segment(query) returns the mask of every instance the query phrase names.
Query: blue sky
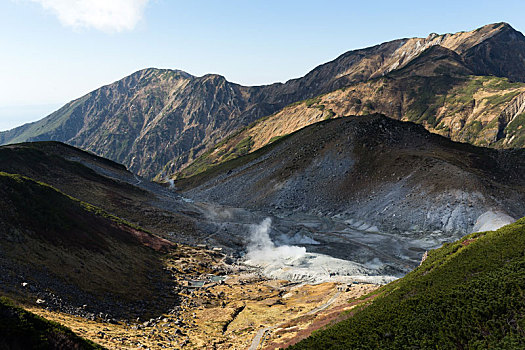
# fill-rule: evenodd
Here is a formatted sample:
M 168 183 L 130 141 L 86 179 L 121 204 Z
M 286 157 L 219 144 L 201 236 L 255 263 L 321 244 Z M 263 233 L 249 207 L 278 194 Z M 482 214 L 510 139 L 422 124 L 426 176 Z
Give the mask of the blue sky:
M 247 85 L 259 85 L 299 77 L 318 65 L 334 58 L 348 50 L 365 47 L 401 37 L 426 36 L 432 32 L 442 33 L 473 29 L 488 23 L 506 21 L 518 30 L 525 31 L 525 1 L 448 1 L 390 1 L 200 0 L 182 1 L 172 0 L 1 0 L 0 5 L 0 130 L 5 130 L 29 121 L 40 119 L 68 101 L 143 68 L 150 67 L 181 69 L 195 75 L 218 72 L 231 81 Z

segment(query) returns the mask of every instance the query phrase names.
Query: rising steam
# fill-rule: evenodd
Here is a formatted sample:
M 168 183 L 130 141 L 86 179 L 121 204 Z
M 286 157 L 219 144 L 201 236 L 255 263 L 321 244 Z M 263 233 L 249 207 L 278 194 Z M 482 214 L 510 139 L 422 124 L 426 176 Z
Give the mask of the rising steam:
M 260 268 L 260 272 L 267 277 L 277 279 L 311 283 L 319 283 L 329 281 L 349 282 L 354 281 L 360 281 L 381 284 L 388 283 L 396 277 L 379 274 L 375 267 L 368 267 L 358 263 L 335 258 L 327 255 L 315 253 L 307 253 L 306 248 L 292 245 L 276 245 L 270 237 L 271 227 L 271 218 L 266 218 L 259 224 L 251 226 L 249 240 L 244 261 L 246 265 Z M 298 237 L 307 244 L 320 244 L 316 240 Z M 292 242 L 289 238 L 285 241 Z
M 300 259 L 306 255 L 306 248 L 302 247 L 286 245 L 276 246 L 269 236 L 272 222 L 270 218 L 265 218 L 259 225 L 253 225 L 251 229 L 249 242 L 247 246 L 247 253 L 245 257 L 250 264 L 262 266 L 270 264 L 275 265 L 283 265 L 288 261 Z

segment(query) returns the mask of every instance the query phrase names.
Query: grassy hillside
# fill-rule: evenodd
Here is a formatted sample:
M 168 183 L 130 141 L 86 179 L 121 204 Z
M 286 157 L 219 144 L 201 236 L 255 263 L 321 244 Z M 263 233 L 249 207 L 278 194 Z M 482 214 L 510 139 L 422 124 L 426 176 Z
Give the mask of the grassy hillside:
M 37 142 L 4 146 L 0 147 L 0 171 L 13 174 L 20 174 L 52 186 L 60 191 L 80 200 L 104 209 L 117 216 L 142 227 L 147 230 L 161 235 L 170 232 L 176 232 L 181 235 L 190 236 L 195 235 L 195 229 L 192 221 L 183 215 L 174 212 L 169 213 L 155 206 L 156 196 L 151 192 L 134 185 L 141 181 L 121 165 L 59 142 Z
M 515 223 L 502 228 L 497 231 L 472 234 L 452 244 L 445 244 L 442 248 L 429 252 L 428 257 L 421 266 L 403 278 L 380 289 L 377 296 L 369 305 L 342 322 L 315 333 L 309 338 L 297 344 L 289 349 L 483 349 L 516 349 L 525 347 L 525 254 L 525 217 Z
M 104 349 L 102 347 L 79 337 L 67 328 L 54 322 L 49 321 L 45 319 L 26 311 L 16 306 L 6 298 L 0 298 L 0 348 L 7 350 L 37 349 L 41 350 L 52 349 Z
M 0 269 L 7 272 L 0 276 L 0 292 L 16 297 L 23 301 L 33 302 L 41 297 L 54 307 L 63 308 L 69 303 L 76 305 L 88 304 L 91 311 L 103 310 L 108 313 L 124 314 L 128 311 L 118 305 L 126 303 L 149 306 L 148 312 L 154 313 L 164 305 L 155 299 L 164 298 L 166 303 L 174 302 L 164 296 L 170 287 L 170 274 L 164 270 L 164 255 L 173 245 L 98 208 L 68 196 L 50 186 L 20 175 L 0 172 L 0 241 Z M 54 299 L 50 293 L 60 295 L 67 303 Z M 27 282 L 33 290 L 21 286 L 21 282 Z

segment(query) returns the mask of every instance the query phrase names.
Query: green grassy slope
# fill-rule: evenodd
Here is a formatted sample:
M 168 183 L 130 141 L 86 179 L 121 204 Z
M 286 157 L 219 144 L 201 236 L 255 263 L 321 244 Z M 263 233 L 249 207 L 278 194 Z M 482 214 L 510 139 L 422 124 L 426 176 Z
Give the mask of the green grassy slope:
M 525 348 L 525 217 L 515 223 L 502 228 L 497 231 L 472 234 L 455 243 L 445 244 L 442 248 L 429 252 L 429 256 L 421 266 L 403 278 L 380 289 L 379 294 L 370 304 L 345 321 L 315 333 L 309 338 L 295 345 L 291 349 L 478 349 L 512 349 Z
M 67 328 L 54 322 L 49 321 L 32 313 L 26 311 L 14 305 L 6 298 L 0 298 L 0 349 L 42 349 L 103 349 L 103 347 L 86 340 L 79 337 Z

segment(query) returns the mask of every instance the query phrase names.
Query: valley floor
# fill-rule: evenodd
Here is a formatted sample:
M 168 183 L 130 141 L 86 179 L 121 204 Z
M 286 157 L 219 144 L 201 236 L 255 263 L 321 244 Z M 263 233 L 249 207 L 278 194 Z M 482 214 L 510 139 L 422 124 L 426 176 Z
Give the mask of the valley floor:
M 35 307 L 27 307 L 28 310 L 48 319 L 58 322 L 69 327 L 78 335 L 111 349 L 131 349 L 139 348 L 160 349 L 164 348 L 189 349 L 274 349 L 297 342 L 309 335 L 312 331 L 342 318 L 341 312 L 351 309 L 363 301 L 358 299 L 376 289 L 377 285 L 360 283 L 347 285 L 328 282 L 314 285 L 291 283 L 287 281 L 266 279 L 252 271 L 242 271 L 236 274 L 230 275 L 224 280 L 206 281 L 202 287 L 188 288 L 182 293 L 183 299 L 181 305 L 156 319 L 114 323 L 87 320 L 80 317 Z

